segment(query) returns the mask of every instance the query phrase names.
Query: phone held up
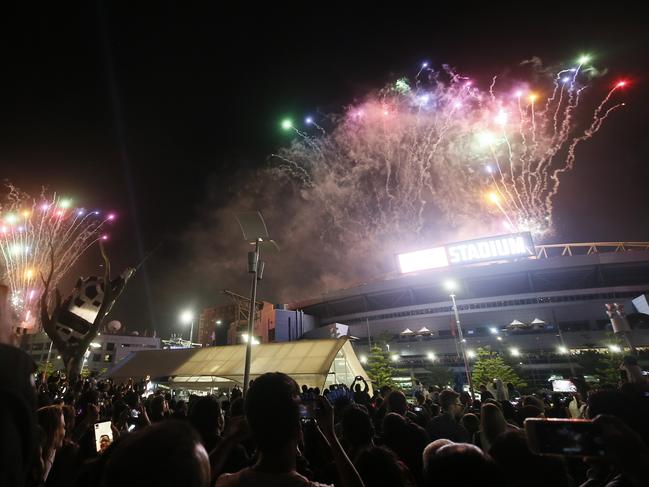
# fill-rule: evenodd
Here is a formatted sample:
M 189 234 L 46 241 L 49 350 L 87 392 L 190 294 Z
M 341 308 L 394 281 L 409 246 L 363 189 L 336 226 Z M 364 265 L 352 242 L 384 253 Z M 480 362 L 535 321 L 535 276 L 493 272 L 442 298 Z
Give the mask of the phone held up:
M 536 454 L 541 455 L 584 457 L 598 457 L 604 455 L 602 434 L 592 420 L 578 419 L 528 418 L 525 422 L 525 429 L 531 451 Z

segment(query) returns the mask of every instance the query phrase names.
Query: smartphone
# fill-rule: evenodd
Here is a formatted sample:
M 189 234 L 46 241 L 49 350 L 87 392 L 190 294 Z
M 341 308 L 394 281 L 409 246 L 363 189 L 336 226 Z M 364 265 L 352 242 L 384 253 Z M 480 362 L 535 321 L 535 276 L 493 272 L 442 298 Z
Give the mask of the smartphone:
M 307 419 L 314 419 L 315 404 L 315 400 L 307 400 L 303 399 L 299 405 L 299 410 L 300 418 L 304 420 Z
M 552 388 L 554 392 L 577 392 L 577 388 L 571 380 L 552 380 Z
M 113 440 L 113 435 L 110 421 L 94 423 L 95 440 L 96 446 L 96 451 L 100 453 L 106 450 Z
M 604 456 L 603 443 L 600 433 L 592 420 L 580 419 L 562 419 L 528 418 L 524 424 L 529 446 L 532 452 L 539 455 L 550 455 L 584 457 L 593 457 Z

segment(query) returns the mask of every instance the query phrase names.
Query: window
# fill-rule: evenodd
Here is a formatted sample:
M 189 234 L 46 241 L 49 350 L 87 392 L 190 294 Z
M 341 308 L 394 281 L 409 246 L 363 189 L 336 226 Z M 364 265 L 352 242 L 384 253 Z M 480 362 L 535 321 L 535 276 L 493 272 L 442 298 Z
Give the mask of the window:
M 92 359 L 93 362 L 99 362 L 101 359 L 101 354 L 99 353 L 94 353 Z
M 106 346 L 106 350 L 108 351 L 112 351 L 115 350 L 115 344 L 110 342 L 108 342 Z

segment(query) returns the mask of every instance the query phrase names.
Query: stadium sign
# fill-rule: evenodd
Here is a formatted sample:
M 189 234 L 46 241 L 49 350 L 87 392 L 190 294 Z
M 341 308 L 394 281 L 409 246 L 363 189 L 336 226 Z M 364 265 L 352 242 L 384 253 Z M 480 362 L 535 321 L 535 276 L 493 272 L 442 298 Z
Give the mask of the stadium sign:
M 530 232 L 513 233 L 480 239 L 453 243 L 438 247 L 411 252 L 397 255 L 401 272 L 405 273 L 451 266 L 507 260 L 513 260 L 524 257 L 535 256 L 534 246 Z

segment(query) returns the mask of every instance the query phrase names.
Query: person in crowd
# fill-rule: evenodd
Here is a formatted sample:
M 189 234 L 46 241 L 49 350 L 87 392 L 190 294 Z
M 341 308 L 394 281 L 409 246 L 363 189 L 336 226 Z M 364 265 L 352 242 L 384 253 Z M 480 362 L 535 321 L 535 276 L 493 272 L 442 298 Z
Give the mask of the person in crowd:
M 188 417 L 189 422 L 194 428 L 199 435 L 202 444 L 208 452 L 212 452 L 222 440 L 221 434 L 224 428 L 224 416 L 219 402 L 213 396 L 209 395 L 198 398 L 194 403 Z M 240 445 L 234 445 L 227 453 L 223 453 L 226 457 L 221 468 L 221 472 L 235 472 L 247 466 L 249 462 L 248 456 L 244 447 Z
M 448 389 L 441 392 L 439 398 L 439 403 L 441 410 L 440 415 L 432 418 L 426 429 L 432 441 L 442 438 L 461 443 L 471 441 L 467 431 L 459 422 L 462 416 L 462 406 L 459 400 L 459 394 L 454 391 Z
M 361 404 L 367 407 L 370 405 L 371 399 L 369 392 L 369 386 L 366 381 L 362 376 L 356 376 L 350 387 L 354 392 L 354 400 L 357 404 Z M 358 382 L 362 382 L 363 387 L 361 390 L 361 384 Z
M 297 446 L 300 435 L 299 391 L 296 381 L 282 373 L 264 373 L 255 380 L 248 390 L 244 405 L 248 427 L 257 445 L 258 455 L 255 464 L 236 473 L 220 475 L 216 483 L 216 487 L 253 486 L 314 486 L 321 485 L 307 479 L 296 471 L 296 458 Z M 335 465 L 341 487 L 356 487 L 363 486 L 362 480 L 340 444 L 334 430 L 333 409 L 325 397 L 317 396 L 317 426 L 327 443 Z
M 56 405 L 41 407 L 37 412 L 38 423 L 43 432 L 43 436 L 41 446 L 41 457 L 43 468 L 43 474 L 42 481 L 45 483 L 55 461 L 57 451 L 62 447 L 66 431 L 62 407 Z
M 428 443 L 428 436 L 425 430 L 405 417 L 395 412 L 387 414 L 383 420 L 383 437 L 384 445 L 391 449 L 408 468 L 419 485 L 423 482 L 422 469 L 422 454 L 424 449 Z
M 512 382 L 508 382 L 506 385 L 508 394 L 510 400 L 514 400 L 520 398 L 521 395 L 519 391 L 517 390 Z
M 492 394 L 494 399 L 499 402 L 505 401 L 509 401 L 509 395 L 508 390 L 501 379 L 497 378 L 493 380 L 493 387 Z
M 408 409 L 408 404 L 407 399 L 404 393 L 400 391 L 394 390 L 389 393 L 385 399 L 385 402 L 384 402 L 387 413 L 395 413 L 400 415 L 405 416 Z
M 499 435 L 509 430 L 516 430 L 517 428 L 507 423 L 501 409 L 496 404 L 487 403 L 482 405 L 481 411 L 480 430 L 474 437 L 474 443 L 482 449 L 488 452 L 493 442 Z
M 344 409 L 342 416 L 342 434 L 347 453 L 350 459 L 355 463 L 360 453 L 374 446 L 374 430 L 373 425 L 367 410 L 361 405 L 353 404 Z
M 123 440 L 116 442 L 112 451 L 106 451 L 106 462 L 102 477 L 101 487 L 165 487 L 169 486 L 206 487 L 210 486 L 210 465 L 207 453 L 202 445 L 199 437 L 193 429 L 186 421 L 170 420 L 158 422 L 138 432 L 125 436 Z
M 7 344 L 0 343 L 0 486 L 8 486 L 37 485 L 42 479 L 42 456 L 38 451 L 40 442 L 38 437 L 35 411 L 36 407 L 36 392 L 33 384 L 34 362 L 25 352 Z M 7 295 L 7 288 L 0 285 L 0 321 L 4 318 L 4 305 Z
M 360 452 L 356 461 L 355 465 L 366 487 L 416 487 L 415 481 L 407 467 L 398 458 L 392 451 L 384 447 L 370 447 Z
M 488 390 L 485 384 L 480 384 L 479 386 L 479 390 L 481 401 L 485 401 L 487 399 L 494 399 L 494 397 L 492 393 Z
M 461 425 L 466 429 L 471 439 L 475 437 L 474 436 L 480 429 L 480 418 L 475 414 L 471 413 L 467 413 L 462 416 Z
M 502 476 L 490 458 L 474 445 L 463 443 L 453 443 L 441 447 L 430 457 L 426 468 L 425 485 L 431 487 L 461 485 L 466 486 L 494 487 L 506 485 Z
M 556 392 L 552 394 L 551 401 L 551 406 L 546 412 L 547 417 L 554 418 L 565 418 L 569 417 L 566 405 L 564 401 L 563 394 Z

